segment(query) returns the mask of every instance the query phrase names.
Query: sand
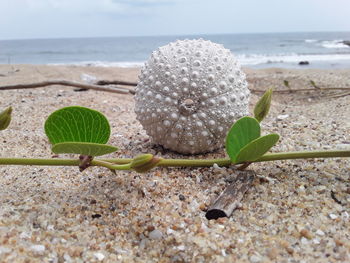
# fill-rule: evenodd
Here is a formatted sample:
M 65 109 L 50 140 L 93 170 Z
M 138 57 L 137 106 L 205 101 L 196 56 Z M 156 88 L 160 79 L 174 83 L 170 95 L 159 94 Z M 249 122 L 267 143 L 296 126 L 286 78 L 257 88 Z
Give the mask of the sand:
M 293 160 L 254 164 L 248 168 L 255 170 L 259 177 L 245 196 L 239 209 L 229 218 L 208 221 L 205 217 L 205 209 L 235 177 L 234 168 L 159 168 L 145 174 L 138 174 L 134 172 L 119 172 L 115 175 L 103 168 L 91 167 L 80 174 L 78 167 L 0 166 L 0 262 L 350 262 L 350 158 L 333 158 L 335 159 Z M 147 152 L 170 158 L 184 158 L 178 154 L 166 151 L 152 144 L 135 117 L 133 96 L 94 91 L 75 92 L 72 87 L 53 86 L 40 89 L 0 91 L 0 108 L 11 105 L 14 109 L 12 122 L 8 130 L 1 131 L 0 157 L 52 157 L 50 146 L 43 130 L 44 121 L 50 113 L 61 107 L 75 105 L 90 107 L 103 112 L 111 122 L 112 132 L 110 143 L 120 147 L 120 151 L 107 157 L 130 157 Z M 273 148 L 274 152 L 285 151 L 350 148 L 350 96 L 344 96 L 345 91 L 329 92 L 314 91 L 276 94 L 269 117 L 263 122 L 263 133 L 276 132 L 282 136 L 280 142 Z M 52 79 L 80 80 L 83 73 L 107 80 L 137 80 L 138 69 L 77 67 L 21 65 L 0 65 L 0 85 L 26 83 Z M 287 80 L 292 89 L 309 88 L 311 79 L 321 88 L 350 87 L 350 70 L 334 70 L 244 69 L 247 74 L 250 88 L 263 90 L 269 87 L 286 89 L 282 81 Z M 213 153 L 185 158 L 221 158 L 225 156 L 223 149 Z M 251 102 L 251 110 L 259 96 L 254 92 Z

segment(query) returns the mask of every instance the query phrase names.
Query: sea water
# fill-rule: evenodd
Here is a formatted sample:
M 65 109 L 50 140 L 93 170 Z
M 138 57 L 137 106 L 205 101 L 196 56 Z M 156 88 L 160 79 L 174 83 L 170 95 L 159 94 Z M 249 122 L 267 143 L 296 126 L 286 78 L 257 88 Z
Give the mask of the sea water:
M 0 64 L 40 64 L 98 66 L 111 66 L 130 67 L 142 65 L 149 57 L 152 51 L 158 47 L 179 39 L 190 39 L 201 38 L 222 44 L 232 52 L 243 66 L 255 68 L 277 67 L 292 68 L 350 68 L 350 46 L 344 44 L 344 40 L 350 40 L 350 32 L 312 32 L 308 33 L 278 33 L 244 34 L 206 35 L 166 36 L 132 37 L 79 38 L 55 39 L 7 40 L 0 40 Z M 308 61 L 309 65 L 299 65 L 299 61 Z

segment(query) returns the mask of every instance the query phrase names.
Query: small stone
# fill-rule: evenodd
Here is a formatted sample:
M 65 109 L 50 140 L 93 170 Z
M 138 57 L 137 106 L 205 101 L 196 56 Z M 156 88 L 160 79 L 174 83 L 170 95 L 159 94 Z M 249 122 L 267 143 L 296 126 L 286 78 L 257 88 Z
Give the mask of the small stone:
M 63 257 L 65 261 L 65 262 L 70 263 L 68 262 L 72 262 L 72 259 L 69 254 L 65 253 L 63 256 Z
M 324 236 L 325 234 L 322 230 L 318 229 L 316 232 L 316 234 L 320 236 Z
M 320 245 L 320 240 L 317 238 L 315 238 L 311 241 L 313 241 L 313 243 L 318 245 L 319 243 Z
M 304 237 L 302 237 L 301 240 L 301 244 L 306 245 L 308 244 L 308 239 Z
M 184 201 L 186 199 L 184 195 L 180 194 L 179 195 L 179 200 Z
M 278 249 L 273 247 L 274 248 L 269 249 L 267 253 L 268 257 L 272 260 L 276 259 L 278 255 L 278 251 L 279 253 Z
M 163 236 L 162 232 L 160 230 L 157 229 L 153 230 L 153 231 L 149 233 L 149 238 L 151 239 L 158 240 L 162 238 Z
M 346 211 L 345 210 L 342 214 L 343 219 L 349 219 L 349 217 L 350 217 L 348 212 Z
M 206 204 L 202 203 L 201 205 L 200 203 L 199 209 L 202 211 L 206 212 L 208 208 L 207 208 Z
M 250 262 L 255 263 L 257 263 L 261 261 L 261 257 L 257 255 L 252 255 L 250 258 Z
M 0 246 L 0 257 L 2 253 L 3 254 L 10 253 L 12 250 L 10 248 L 6 247 L 4 247 Z
M 283 248 L 290 254 L 293 254 L 294 253 L 294 249 L 290 246 L 289 242 L 285 240 L 282 240 L 280 243 Z
M 142 250 L 145 249 L 149 241 L 147 240 L 149 239 L 142 239 L 139 244 L 139 248 Z
M 289 117 L 289 115 L 287 114 L 283 114 L 285 115 L 279 115 L 277 116 L 277 120 L 279 120 L 280 121 L 285 119 Z
M 338 217 L 337 215 L 331 213 L 330 215 L 329 213 L 329 217 L 334 220 L 335 219 L 339 218 Z
M 97 253 L 94 253 L 94 255 L 98 261 L 100 261 L 104 260 L 105 256 L 105 255 L 99 252 L 95 252 Z
M 147 226 L 147 231 L 150 232 L 156 229 L 155 228 L 155 227 L 151 225 Z
M 335 238 L 334 241 L 337 246 L 343 246 L 345 243 L 345 241 L 341 239 L 337 238 Z
M 37 253 L 41 253 L 45 251 L 45 246 L 43 245 L 33 245 L 29 248 L 32 248 L 30 249 Z
M 23 232 L 18 236 L 22 239 L 29 239 L 31 236 L 32 235 L 26 232 Z
M 177 247 L 178 250 L 183 251 L 185 250 L 185 246 L 183 245 L 181 245 Z
M 300 232 L 301 236 L 302 236 L 308 239 L 312 239 L 312 234 L 309 230 L 305 229 L 302 229 Z
M 167 234 L 169 235 L 175 233 L 175 231 L 173 229 L 169 228 L 167 230 Z

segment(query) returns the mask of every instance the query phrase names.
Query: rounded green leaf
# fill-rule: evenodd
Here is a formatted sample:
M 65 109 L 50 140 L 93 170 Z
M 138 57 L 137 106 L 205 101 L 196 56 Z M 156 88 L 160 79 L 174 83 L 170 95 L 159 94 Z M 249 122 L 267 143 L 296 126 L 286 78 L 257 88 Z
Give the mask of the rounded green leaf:
M 77 142 L 66 142 L 62 143 L 58 143 L 54 145 L 53 144 L 52 151 L 57 154 L 64 153 L 71 153 L 83 155 L 94 156 L 98 156 L 114 152 L 118 150 L 118 148 L 116 147 L 104 144 L 91 143 Z
M 252 141 L 260 137 L 260 125 L 258 121 L 254 118 L 250 117 L 243 117 L 234 123 L 228 133 L 226 137 L 226 150 L 232 162 L 236 164 L 236 159 L 238 154 L 242 148 Z
M 66 107 L 53 112 L 48 118 L 45 123 L 45 131 L 51 143 L 54 144 L 65 142 L 86 142 L 104 144 L 109 140 L 110 132 L 110 126 L 108 121 L 104 115 L 97 111 L 87 108 L 76 106 Z
M 268 134 L 270 135 L 263 136 L 256 139 L 252 141 L 240 150 L 236 158 L 235 162 L 236 164 L 245 162 L 249 162 L 257 160 L 259 158 L 265 154 L 270 148 L 276 144 L 279 139 L 279 135 L 277 134 Z

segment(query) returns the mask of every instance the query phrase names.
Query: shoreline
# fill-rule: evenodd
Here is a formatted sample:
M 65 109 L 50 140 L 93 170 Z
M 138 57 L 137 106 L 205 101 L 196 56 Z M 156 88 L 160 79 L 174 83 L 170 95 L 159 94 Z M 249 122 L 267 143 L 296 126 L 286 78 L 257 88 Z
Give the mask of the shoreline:
M 350 69 L 350 54 L 343 54 L 346 56 L 340 55 L 336 55 L 340 57 L 337 59 L 331 59 L 327 57 L 329 55 L 320 55 L 320 60 L 314 60 L 312 56 L 299 56 L 301 57 L 285 56 L 280 57 L 278 56 L 274 56 L 269 59 L 265 62 L 253 62 L 257 59 L 259 59 L 259 55 L 246 58 L 250 63 L 240 61 L 239 57 L 237 58 L 241 63 L 242 68 L 255 69 L 284 68 L 282 69 L 302 69 L 329 70 L 346 69 Z M 118 68 L 139 68 L 143 66 L 146 61 L 121 61 L 117 62 L 103 61 L 83 61 L 79 62 L 53 63 L 0 63 L 0 65 L 25 65 L 48 66 L 56 66 L 79 67 L 87 67 Z M 305 62 L 308 64 L 299 64 Z M 288 59 L 286 61 L 282 59 Z

